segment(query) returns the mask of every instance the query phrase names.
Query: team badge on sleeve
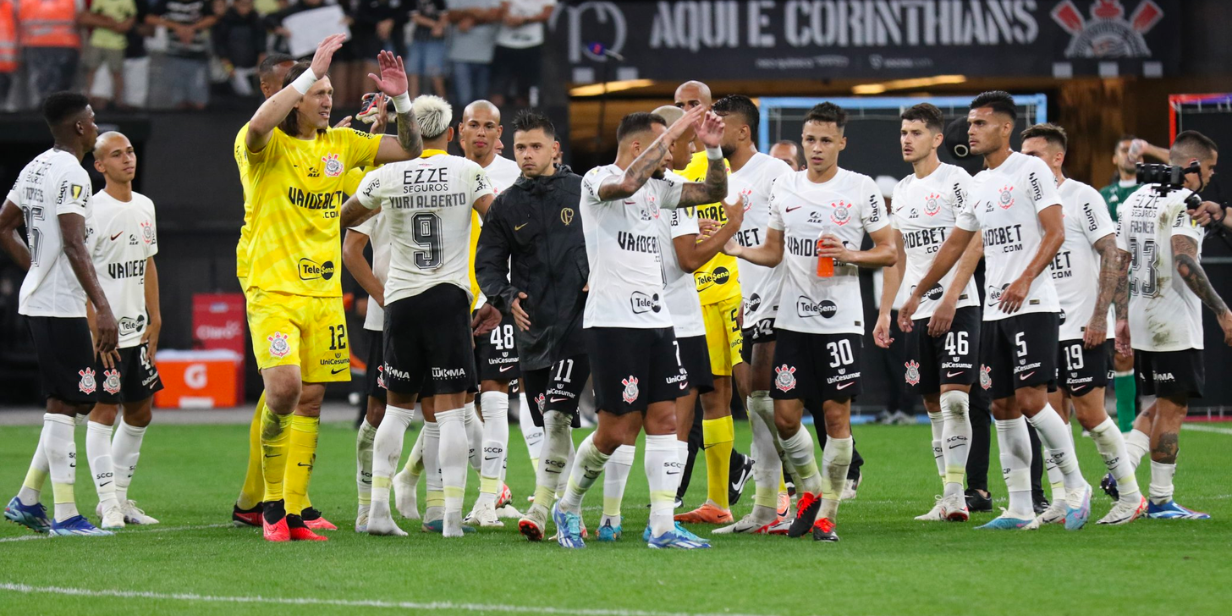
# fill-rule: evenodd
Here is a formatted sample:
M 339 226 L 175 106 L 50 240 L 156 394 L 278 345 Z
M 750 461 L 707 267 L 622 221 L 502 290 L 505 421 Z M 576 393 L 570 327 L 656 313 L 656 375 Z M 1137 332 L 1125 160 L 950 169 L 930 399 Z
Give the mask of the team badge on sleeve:
M 991 368 L 985 365 L 980 367 L 980 384 L 983 389 L 987 390 L 991 388 L 992 384 L 990 373 Z
M 321 158 L 324 164 L 324 172 L 327 177 L 339 177 L 343 172 L 343 165 L 339 158 L 339 154 L 329 154 Z
M 87 368 L 78 372 L 81 378 L 79 384 L 79 389 L 82 393 L 91 394 L 95 392 L 97 388 L 94 369 Z
M 775 384 L 776 388 L 783 392 L 790 391 L 796 387 L 797 381 L 794 375 L 796 368 L 785 365 L 775 368 L 776 375 L 775 380 Z
M 105 370 L 103 374 L 104 378 L 103 384 L 103 388 L 106 393 L 113 395 L 118 394 L 121 388 L 119 371 L 115 369 Z
M 269 351 L 270 355 L 277 358 L 282 358 L 289 354 L 290 350 L 288 340 L 288 335 L 277 332 L 266 338 L 270 342 Z
M 638 379 L 632 375 L 626 379 L 622 379 L 622 383 L 625 387 L 622 393 L 622 398 L 626 404 L 631 404 L 639 397 Z
M 905 380 L 907 384 L 914 386 L 920 382 L 919 364 L 916 361 L 912 360 L 904 364 L 906 368 L 905 376 Z

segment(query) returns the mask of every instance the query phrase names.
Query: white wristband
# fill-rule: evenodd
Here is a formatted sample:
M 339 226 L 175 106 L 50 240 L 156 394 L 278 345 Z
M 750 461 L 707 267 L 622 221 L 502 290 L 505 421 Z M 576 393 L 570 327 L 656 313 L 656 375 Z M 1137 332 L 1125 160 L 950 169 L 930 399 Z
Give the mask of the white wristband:
M 309 68 L 292 82 L 291 85 L 294 89 L 302 95 L 306 95 L 308 91 L 319 79 L 310 68 Z
M 412 99 L 410 98 L 408 93 L 405 92 L 393 98 L 393 101 L 396 113 L 407 113 L 412 111 Z
M 723 158 L 722 150 L 718 147 L 711 147 L 706 147 L 706 151 L 708 159 L 713 160 L 719 160 Z

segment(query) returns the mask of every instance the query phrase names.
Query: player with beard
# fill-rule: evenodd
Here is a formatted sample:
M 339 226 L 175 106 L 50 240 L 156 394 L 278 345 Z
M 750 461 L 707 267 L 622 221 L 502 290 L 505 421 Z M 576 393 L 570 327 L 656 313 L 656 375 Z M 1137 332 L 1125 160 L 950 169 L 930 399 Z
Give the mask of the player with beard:
M 1185 173 L 1183 189 L 1161 197 L 1155 185 L 1142 186 L 1121 204 L 1117 241 L 1120 257 L 1115 269 L 1108 259 L 1103 262 L 1095 314 L 1101 314 L 1113 299 L 1116 303 L 1116 344 L 1118 353 L 1128 353 L 1132 347 L 1144 394 L 1157 396 L 1156 403 L 1137 417 L 1126 439 L 1129 462 L 1135 470 L 1149 448 L 1152 463 L 1147 516 L 1154 519 L 1209 519 L 1209 514 L 1191 510 L 1175 502 L 1173 481 L 1179 449 L 1179 433 L 1191 398 L 1202 396 L 1205 383 L 1201 305 L 1211 309 L 1223 333 L 1225 344 L 1232 345 L 1232 313 L 1213 287 L 1199 261 L 1204 232 L 1188 210 L 1185 199 L 1209 186 L 1219 154 L 1216 142 L 1193 130 L 1178 134 L 1170 151 L 1169 164 L 1186 168 L 1198 165 L 1197 173 Z M 1084 335 L 1087 348 L 1097 346 L 1105 336 L 1094 319 Z M 1207 219 L 1207 208 L 1221 210 L 1216 204 L 1205 202 L 1193 213 Z M 1109 488 L 1120 489 L 1114 481 Z
M 16 264 L 27 271 L 19 293 L 18 313 L 26 317 L 39 365 L 41 390 L 47 407 L 38 444 L 21 489 L 5 508 L 5 518 L 39 533 L 58 535 L 109 536 L 112 532 L 98 529 L 77 511 L 74 495 L 76 445 L 74 438 L 75 416 L 89 413 L 97 399 L 98 377 L 93 365 L 99 356 L 117 357 L 118 326 L 106 296 L 97 278 L 88 247 L 96 240 L 89 177 L 80 162 L 99 136 L 94 114 L 85 95 L 60 91 L 47 97 L 41 109 L 55 143 L 23 168 L 0 211 L 0 244 Z M 50 473 L 55 505 L 51 521 L 38 498 Z M 87 317 L 87 299 L 94 305 L 97 336 L 92 339 Z M 23 244 L 15 231 L 24 224 L 29 244 Z
M 775 323 L 783 267 L 766 268 L 746 261 L 738 264 L 740 283 L 743 295 L 743 360 L 751 369 L 743 371 L 746 379 L 739 384 L 739 390 L 748 393 L 745 405 L 748 411 L 753 435 L 751 456 L 754 460 L 755 504 L 752 512 L 732 526 L 715 530 L 720 534 L 731 532 L 786 532 L 791 503 L 782 476 L 781 449 L 774 421 L 774 405 L 770 397 L 775 343 Z M 758 151 L 754 143 L 760 120 L 758 108 L 752 100 L 742 95 L 731 95 L 718 100 L 711 109 L 724 120 L 724 135 L 720 148 L 730 167 L 729 195 L 739 195 L 744 209 L 742 225 L 735 237 L 742 246 L 750 248 L 763 244 L 767 238 L 772 187 L 778 178 L 792 173 L 792 169 L 783 161 Z
M 536 487 L 532 505 L 519 522 L 519 531 L 533 542 L 543 538 L 554 497 L 562 487 L 572 449 L 571 424 L 576 425 L 578 401 L 591 372 L 582 337 L 582 319 L 588 270 L 582 227 L 577 212 L 582 177 L 553 162 L 559 151 L 555 128 L 544 115 L 526 111 L 513 120 L 515 157 L 522 177 L 495 199 L 480 236 L 475 267 L 476 276 L 490 304 L 505 314 L 512 314 L 515 322 L 514 336 L 525 393 L 531 402 L 520 419 L 525 433 L 536 429 L 543 440 L 536 466 Z
M 741 293 L 735 258 L 720 253 L 694 273 L 702 307 L 715 390 L 701 396 L 704 415 L 702 429 L 707 468 L 707 501 L 696 509 L 676 516 L 677 522 L 718 524 L 732 522 L 730 506 L 739 496 L 752 472 L 752 461 L 734 450 L 734 427 L 731 411 L 733 373 L 742 375 L 748 366 L 742 366 Z M 713 102 L 711 91 L 705 83 L 690 81 L 678 87 L 674 95 L 674 105 L 684 110 L 699 108 L 709 110 Z M 694 136 L 697 151 L 680 175 L 689 181 L 701 181 L 709 171 L 703 144 Z M 722 224 L 726 222 L 721 204 L 717 202 L 702 205 L 698 209 L 699 216 Z
M 616 163 L 591 170 L 583 180 L 580 206 L 590 271 L 583 329 L 592 366 L 599 427 L 580 444 L 565 494 L 552 511 L 559 545 L 568 548 L 582 548 L 580 509 L 583 497 L 602 472 L 614 451 L 642 426 L 646 433 L 645 469 L 650 489 L 650 548 L 706 549 L 709 545 L 677 531 L 672 519 L 673 497 L 680 474 L 676 444 L 675 400 L 689 388 L 687 375 L 682 374 L 670 313 L 664 305 L 665 283 L 657 227 L 663 209 L 676 209 L 715 201 L 727 195 L 726 170 L 718 147 L 723 121 L 701 107 L 694 107 L 668 129 L 662 116 L 639 112 L 624 117 L 617 130 L 618 150 Z M 672 144 L 691 126 L 707 148 L 708 170 L 705 183 L 677 181 L 663 176 Z
M 154 206 L 150 199 L 131 190 L 138 160 L 128 139 L 118 132 L 100 134 L 94 149 L 95 169 L 105 175 L 106 187 L 92 198 L 98 239 L 93 251 L 93 259 L 100 283 L 119 319 L 119 359 L 103 356 L 96 369 L 102 380 L 99 401 L 90 413 L 86 437 L 86 452 L 100 502 L 96 510 L 105 529 L 123 528 L 126 524 L 142 525 L 157 524 L 158 520 L 146 515 L 127 495 L 139 456 L 142 439 L 152 417 L 152 396 L 163 387 L 154 363 L 161 323 L 157 272 L 152 257 L 159 251 Z M 113 428 L 121 403 L 125 411 L 112 441 Z
M 955 227 L 938 252 L 931 267 L 900 309 L 900 326 L 909 334 L 913 317 L 926 291 L 933 288 L 957 263 L 978 231 L 982 231 L 987 288 L 980 342 L 980 385 L 991 392 L 1002 466 L 1009 493 L 1009 509 L 981 529 L 1022 529 L 1034 520 L 1030 479 L 1032 454 L 1025 415 L 1053 455 L 1062 474 L 1067 500 L 1065 527 L 1070 530 L 1082 529 L 1089 516 L 1091 489 L 1081 475 L 1068 426 L 1048 402 L 1047 389 L 1055 383 L 1060 306 L 1050 276 L 1043 276 L 1064 240 L 1063 212 L 1051 170 L 1041 160 L 1011 151 L 1009 139 L 1018 113 L 1011 95 L 994 90 L 980 95 L 970 103 L 968 136 L 971 153 L 983 156 L 987 168 L 972 179 L 968 202 L 958 213 Z
M 349 355 L 337 265 L 341 260 L 338 217 L 348 170 L 414 158 L 423 149 L 406 94 L 406 77 L 400 58 L 383 51 L 379 57 L 381 76 L 369 75 L 384 94 L 394 98 L 398 119 L 398 137 L 375 135 L 328 126 L 334 95 L 327 73 L 333 54 L 341 47 L 344 37 L 335 35 L 322 40 L 311 63 L 295 64 L 284 79 L 285 87 L 263 103 L 249 123 L 244 142 L 251 203 L 250 238 L 262 238 L 248 243 L 247 312 L 256 355 L 267 394 L 263 412 L 261 434 L 265 491 L 262 521 L 267 541 L 324 540 L 305 525 L 302 516 L 317 445 L 320 405 L 328 382 L 349 380 Z
M 1050 393 L 1050 403 L 1068 424 L 1070 402 L 1080 423 L 1089 432 L 1111 475 L 1121 487 L 1116 507 L 1098 523 L 1113 525 L 1126 524 L 1138 518 L 1147 508 L 1146 499 L 1140 494 L 1123 436 L 1104 409 L 1104 389 L 1107 383 L 1109 357 L 1113 352 L 1111 321 L 1114 315 L 1106 308 L 1100 315 L 1092 315 L 1098 298 L 1089 291 L 1098 287 L 1102 260 L 1119 261 L 1115 245 L 1115 227 L 1101 196 L 1093 187 L 1065 176 L 1063 170 L 1068 140 L 1064 128 L 1051 124 L 1038 124 L 1022 132 L 1022 153 L 1042 159 L 1054 174 L 1064 210 L 1065 239 L 1050 268 L 1062 315 L 1059 333 L 1058 390 Z M 1063 521 L 1064 515 L 1063 480 L 1050 451 L 1045 451 L 1045 457 L 1053 493 L 1052 505 L 1027 528 Z M 1084 347 L 1085 330 L 1106 331 L 1104 342 L 1089 349 Z M 1092 328 L 1090 319 L 1097 321 Z
M 834 523 L 853 453 L 850 418 L 851 400 L 861 393 L 861 350 L 864 331 L 858 269 L 893 266 L 897 256 L 881 192 L 872 178 L 839 168 L 837 158 L 846 145 L 844 134 L 846 113 L 834 103 L 820 103 L 806 114 L 801 141 L 808 158 L 808 170 L 779 177 L 772 187 L 766 237 L 759 246 L 747 247 L 729 241 L 727 252 L 757 265 L 782 268 L 773 362 L 775 423 L 783 447 L 797 473 L 793 476 L 802 493 L 788 536 L 799 537 L 811 530 L 815 541 L 838 541 Z M 806 402 L 828 437 L 820 471 L 816 461 L 813 442 L 801 421 Z M 874 246 L 868 251 L 858 250 L 867 234 Z
M 969 517 L 963 487 L 972 430 L 969 415 L 969 392 L 977 376 L 976 362 L 980 337 L 979 296 L 972 276 L 983 253 L 979 240 L 969 244 L 956 269 L 927 291 L 912 324 L 900 328 L 907 333 L 907 358 L 904 377 L 908 386 L 922 395 L 932 428 L 932 450 L 944 492 L 931 511 L 916 518 L 922 521 L 938 520 L 967 521 Z M 890 310 L 902 283 L 913 292 L 948 234 L 952 234 L 957 214 L 966 204 L 971 177 L 963 168 L 940 162 L 937 152 L 944 140 L 944 118 L 939 108 L 924 102 L 908 109 L 901 116 L 900 142 L 904 161 L 911 163 L 915 172 L 902 180 L 894 188 L 892 221 L 899 258 L 896 266 L 886 268 L 880 312 L 874 331 L 874 341 L 883 348 L 890 348 Z

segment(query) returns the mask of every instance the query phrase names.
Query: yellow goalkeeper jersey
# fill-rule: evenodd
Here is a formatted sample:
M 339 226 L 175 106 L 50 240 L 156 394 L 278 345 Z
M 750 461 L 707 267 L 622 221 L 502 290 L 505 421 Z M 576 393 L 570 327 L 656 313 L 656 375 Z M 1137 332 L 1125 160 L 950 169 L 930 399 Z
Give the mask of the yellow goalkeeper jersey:
M 720 253 L 694 272 L 695 282 L 701 305 L 715 304 L 731 298 L 738 298 L 741 294 L 738 278 L 736 258 Z M 694 154 L 689 165 L 679 174 L 689 181 L 704 182 L 709 164 L 705 150 Z M 725 224 L 727 219 L 719 202 L 697 206 L 698 217 L 717 221 Z
M 323 130 L 312 140 L 297 139 L 276 128 L 263 151 L 251 152 L 241 143 L 248 165 L 246 194 L 248 287 L 265 291 L 317 297 L 341 297 L 341 253 L 339 217 L 350 170 L 373 165 L 381 137 L 348 128 Z

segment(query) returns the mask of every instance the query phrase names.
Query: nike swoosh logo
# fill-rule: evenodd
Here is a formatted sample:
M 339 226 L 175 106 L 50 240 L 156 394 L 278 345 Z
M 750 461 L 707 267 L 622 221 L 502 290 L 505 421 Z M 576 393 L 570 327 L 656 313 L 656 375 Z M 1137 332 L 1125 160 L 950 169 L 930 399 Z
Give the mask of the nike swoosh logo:
M 853 381 L 849 381 L 849 382 L 837 385 L 835 389 L 840 390 L 844 389 L 849 386 L 853 385 L 854 383 Z
M 310 468 L 313 466 L 310 464 L 306 464 L 301 462 L 296 464 L 298 465 L 296 466 L 302 467 L 306 467 Z
M 793 207 L 786 207 L 785 212 L 789 213 L 796 210 L 801 208 L 803 206 L 797 206 Z
M 1086 385 L 1078 385 L 1080 386 L 1075 386 L 1070 389 L 1073 391 L 1078 391 L 1087 387 Z
M 679 389 L 682 390 L 686 390 L 688 387 L 688 383 L 686 382 L 684 383 L 680 383 L 679 385 Z
M 278 457 L 282 455 L 283 454 L 268 454 L 264 456 L 266 457 L 264 458 L 269 458 Z
M 951 449 L 966 446 L 965 444 L 963 445 L 952 445 L 947 448 Z
M 948 372 L 947 370 L 947 378 L 951 378 L 960 375 L 964 374 L 966 372 L 963 370 L 961 370 L 957 372 Z
M 122 231 L 118 233 L 110 237 L 110 238 L 112 241 L 116 240 L 119 236 L 123 234 L 123 231 Z
M 109 481 L 99 485 L 99 487 L 103 487 L 112 483 L 113 482 Z
M 348 368 L 339 368 L 341 369 L 333 370 L 332 369 L 331 374 L 338 374 L 344 371 L 350 369 Z
M 670 476 L 671 475 L 677 475 L 682 473 L 678 471 L 676 472 L 669 472 L 665 473 Z
M 1026 374 L 1020 375 L 1020 380 L 1025 380 L 1035 374 L 1035 370 L 1031 372 Z
M 557 471 L 548 469 L 544 469 L 546 470 L 546 472 L 554 474 L 561 474 L 561 471 Z
M 371 480 L 370 480 L 365 479 L 360 481 L 365 484 L 370 484 L 372 483 Z
M 499 368 L 499 372 L 505 372 L 510 370 L 514 367 L 512 366 L 507 366 Z
M 515 226 L 513 230 L 517 231 L 523 228 L 529 224 L 530 223 L 523 223 L 523 224 Z
M 552 398 L 548 401 L 553 403 L 558 402 L 566 401 L 571 400 L 568 398 Z
M 500 457 L 485 457 L 484 460 L 486 461 L 495 460 L 499 458 Z

